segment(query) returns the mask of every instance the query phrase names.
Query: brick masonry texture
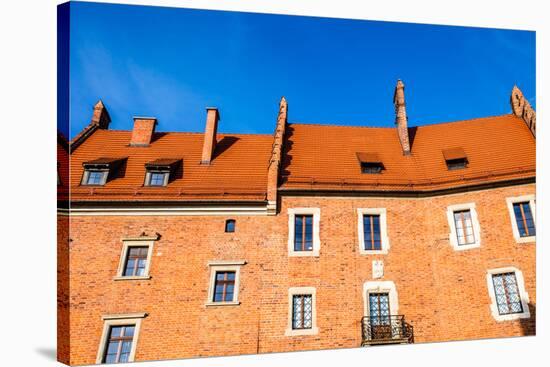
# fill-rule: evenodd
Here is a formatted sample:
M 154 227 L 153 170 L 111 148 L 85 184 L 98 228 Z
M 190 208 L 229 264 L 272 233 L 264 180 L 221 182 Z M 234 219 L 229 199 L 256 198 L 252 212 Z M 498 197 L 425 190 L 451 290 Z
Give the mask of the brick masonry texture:
M 428 342 L 531 335 L 536 334 L 535 243 L 516 243 L 506 202 L 507 197 L 535 194 L 534 183 L 422 198 L 405 198 L 280 196 L 279 213 L 271 216 L 71 216 L 69 243 L 67 239 L 68 219 L 60 216 L 59 286 L 71 293 L 58 298 L 60 342 L 58 356 L 62 362 L 77 365 L 95 363 L 103 327 L 102 314 L 145 312 L 149 315 L 142 320 L 135 361 L 335 348 L 359 347 L 361 343 L 361 318 L 364 312 L 363 283 L 372 280 L 372 260 L 383 260 L 384 266 L 383 280 L 394 281 L 397 290 L 399 311 L 414 328 L 415 342 Z M 486 278 L 487 269 L 514 266 L 523 272 L 526 290 L 530 299 L 531 319 L 498 322 L 492 317 Z M 288 208 L 315 207 L 321 211 L 320 232 L 320 257 L 288 257 Z M 114 280 L 122 251 L 122 238 L 139 236 L 143 232 L 149 235 L 160 234 L 160 240 L 155 241 L 149 280 Z M 206 306 L 210 272 L 207 262 L 214 260 L 246 260 L 240 271 L 239 306 Z M 288 287 L 316 287 L 318 334 L 309 336 L 285 336 L 288 319 Z M 357 208 L 386 208 L 390 249 L 387 255 L 359 255 L 357 224 Z M 449 241 L 449 227 L 446 214 L 448 205 L 475 202 L 481 229 L 481 247 L 456 252 Z M 224 225 L 227 218 L 236 219 L 236 232 L 224 233 Z M 64 310 L 70 306 L 70 317 Z

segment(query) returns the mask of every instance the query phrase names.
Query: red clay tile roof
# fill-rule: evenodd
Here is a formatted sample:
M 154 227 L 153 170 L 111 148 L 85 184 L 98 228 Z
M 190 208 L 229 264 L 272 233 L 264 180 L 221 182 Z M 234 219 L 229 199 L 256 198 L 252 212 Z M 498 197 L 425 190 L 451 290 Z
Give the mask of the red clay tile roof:
M 273 139 L 272 135 L 218 134 L 218 143 L 212 164 L 208 165 L 200 165 L 203 141 L 203 133 L 155 133 L 151 145 L 147 147 L 129 147 L 132 131 L 124 131 L 97 129 L 71 156 L 71 201 L 185 201 L 189 200 L 254 201 L 265 200 L 267 185 L 267 172 Z M 129 157 L 120 172 L 104 186 L 92 188 L 80 185 L 83 172 L 83 163 L 102 157 Z M 176 171 L 176 178 L 169 183 L 167 187 L 144 187 L 145 164 L 160 160 L 172 160 L 180 156 L 183 162 Z
M 69 145 L 67 140 L 62 133 L 58 131 L 57 136 L 57 170 L 59 175 L 60 183 L 57 187 L 58 200 L 63 201 L 68 200 L 69 196 Z
M 364 190 L 387 191 L 428 191 L 519 178 L 535 177 L 535 140 L 524 121 L 513 115 L 504 115 L 456 122 L 423 126 L 409 129 L 412 147 L 410 156 L 403 156 L 396 128 L 351 127 L 323 125 L 289 124 L 287 131 L 282 167 L 282 190 Z M 362 174 L 356 153 L 365 151 L 378 154 L 386 170 L 376 175 Z M 461 147 L 469 162 L 468 168 L 448 171 L 442 150 Z
M 410 128 L 411 155 L 404 156 L 395 128 L 356 127 L 324 125 L 289 124 L 286 129 L 279 190 L 382 191 L 407 191 L 422 192 L 517 179 L 531 179 L 535 177 L 535 139 L 523 120 L 513 115 L 499 116 Z M 149 147 L 129 147 L 132 132 L 97 129 L 71 156 L 71 173 L 72 201 L 256 201 L 266 201 L 268 166 L 274 140 L 273 135 L 218 134 L 218 143 L 212 164 L 200 165 L 203 140 L 203 133 L 156 133 Z M 96 160 L 102 157 L 128 157 L 115 176 L 103 187 L 80 186 L 84 162 Z M 174 162 L 175 157 L 182 157 L 174 176 L 167 187 L 144 187 L 145 165 L 152 162 Z M 449 150 L 455 155 L 457 147 L 461 148 L 469 163 L 466 169 L 448 170 L 443 152 Z M 386 168 L 379 174 L 361 174 L 360 159 L 372 160 L 373 156 Z

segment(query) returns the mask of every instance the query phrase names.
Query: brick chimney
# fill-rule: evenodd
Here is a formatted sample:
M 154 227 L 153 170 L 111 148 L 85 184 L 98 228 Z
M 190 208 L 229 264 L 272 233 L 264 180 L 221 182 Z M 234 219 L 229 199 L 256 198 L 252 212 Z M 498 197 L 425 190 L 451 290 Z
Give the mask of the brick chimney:
M 510 101 L 513 113 L 518 117 L 522 119 L 530 130 L 534 137 L 536 137 L 536 112 L 532 107 L 529 102 L 524 96 L 521 90 L 515 85 L 514 86 L 511 93 Z
M 217 108 L 213 107 L 207 107 L 207 114 L 205 130 L 204 137 L 203 147 L 201 160 L 201 164 L 210 165 L 216 146 L 217 141 L 216 137 L 217 133 L 217 127 L 220 116 Z
M 402 81 L 398 80 L 395 90 L 393 100 L 395 108 L 395 112 L 396 118 L 395 123 L 397 127 L 397 131 L 404 155 L 410 155 L 410 147 L 408 130 L 407 123 L 406 106 L 405 102 L 404 87 L 405 87 Z
M 134 117 L 134 125 L 131 138 L 130 145 L 133 146 L 149 146 L 151 142 L 155 129 L 157 122 L 156 118 L 150 117 Z
M 91 125 L 96 125 L 101 129 L 108 129 L 109 124 L 111 121 L 111 119 L 108 112 L 106 108 L 101 100 L 100 100 L 95 104 L 91 122 Z

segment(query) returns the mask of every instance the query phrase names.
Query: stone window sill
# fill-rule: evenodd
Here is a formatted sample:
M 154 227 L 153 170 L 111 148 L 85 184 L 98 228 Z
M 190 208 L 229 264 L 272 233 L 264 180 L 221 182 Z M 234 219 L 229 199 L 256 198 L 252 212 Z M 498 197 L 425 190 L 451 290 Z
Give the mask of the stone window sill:
M 127 280 L 150 280 L 151 278 L 151 276 L 117 276 L 112 279 L 116 281 Z
M 240 302 L 238 301 L 233 301 L 229 302 L 208 302 L 204 305 L 208 307 L 225 306 L 235 306 L 240 305 Z

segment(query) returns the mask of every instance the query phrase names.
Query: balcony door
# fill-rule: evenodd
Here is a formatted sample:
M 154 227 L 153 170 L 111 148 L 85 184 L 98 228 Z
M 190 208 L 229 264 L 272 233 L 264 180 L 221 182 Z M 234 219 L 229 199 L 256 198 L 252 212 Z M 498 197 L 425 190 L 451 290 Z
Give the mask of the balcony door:
M 385 292 L 381 292 L 377 293 L 369 293 L 369 312 L 371 327 L 371 339 L 387 339 L 392 338 L 392 333 L 389 293 Z

